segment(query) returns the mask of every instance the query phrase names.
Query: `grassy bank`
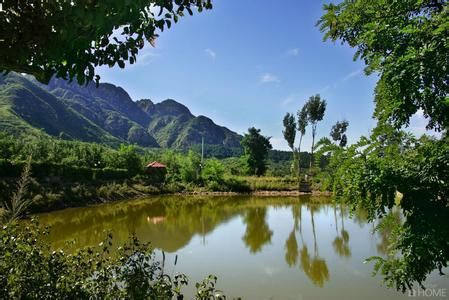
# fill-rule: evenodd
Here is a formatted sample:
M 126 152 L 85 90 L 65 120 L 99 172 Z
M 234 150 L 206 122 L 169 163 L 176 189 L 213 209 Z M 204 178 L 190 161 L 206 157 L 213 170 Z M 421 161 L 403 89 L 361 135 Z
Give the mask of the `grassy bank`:
M 297 179 L 289 176 L 280 177 L 268 176 L 255 177 L 257 176 L 242 176 L 236 178 L 242 181 L 247 182 L 251 191 L 293 191 L 298 189 L 298 184 Z
M 255 193 L 259 195 L 276 193 L 276 195 L 297 195 L 297 183 L 294 179 L 281 177 L 248 177 L 226 176 L 219 182 L 211 182 L 203 184 L 197 183 L 170 182 L 158 185 L 152 185 L 145 176 L 136 176 L 130 179 L 120 180 L 83 180 L 77 181 L 52 178 L 31 178 L 27 191 L 26 197 L 33 200 L 30 208 L 31 212 L 39 212 L 56 210 L 71 207 L 77 207 L 100 203 L 143 197 L 151 195 L 172 194 L 243 194 Z M 0 181 L 0 200 L 4 202 L 11 198 L 16 189 L 17 177 L 2 177 Z
M 86 206 L 90 204 L 162 194 L 195 193 L 248 193 L 266 191 L 297 191 L 297 183 L 294 177 L 283 174 L 273 175 L 275 170 L 290 173 L 278 164 L 270 164 L 267 173 L 274 176 L 248 177 L 247 157 L 223 159 L 207 158 L 202 161 L 201 156 L 194 151 L 182 152 L 164 149 L 155 150 L 138 148 L 131 145 L 122 145 L 116 149 L 96 144 L 62 140 L 53 138 L 25 136 L 18 138 L 0 132 L 0 207 L 5 208 L 11 200 L 23 171 L 29 161 L 30 167 L 30 180 L 23 198 L 32 200 L 31 211 L 35 212 L 55 210 L 70 207 Z M 147 169 L 148 162 L 161 162 L 165 167 L 162 173 Z

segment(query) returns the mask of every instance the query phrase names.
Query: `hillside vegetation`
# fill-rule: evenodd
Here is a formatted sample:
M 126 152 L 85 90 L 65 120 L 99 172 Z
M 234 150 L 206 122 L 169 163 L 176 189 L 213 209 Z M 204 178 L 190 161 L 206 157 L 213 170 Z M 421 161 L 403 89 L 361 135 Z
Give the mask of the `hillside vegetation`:
M 9 72 L 8 76 L 0 76 L 0 130 L 15 134 L 26 132 L 32 134 L 36 134 L 37 130 L 41 130 L 47 134 L 69 140 L 77 140 L 107 144 L 113 146 L 117 146 L 121 143 L 135 144 L 144 147 L 186 149 L 195 145 L 201 144 L 203 137 L 207 147 L 227 149 L 223 152 L 233 152 L 232 148 L 240 148 L 241 136 L 225 127 L 216 125 L 212 120 L 204 116 L 194 116 L 187 107 L 171 99 L 154 104 L 149 98 L 134 102 L 124 89 L 107 83 L 101 83 L 97 89 L 94 84 L 83 86 L 60 79 L 52 79 L 48 85 L 41 84 L 31 77 Z

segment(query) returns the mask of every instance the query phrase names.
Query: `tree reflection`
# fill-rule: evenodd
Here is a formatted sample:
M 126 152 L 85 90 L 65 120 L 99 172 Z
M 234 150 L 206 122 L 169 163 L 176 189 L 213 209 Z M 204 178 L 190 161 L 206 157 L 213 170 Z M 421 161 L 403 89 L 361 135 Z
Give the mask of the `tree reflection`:
M 286 251 L 285 256 L 285 260 L 287 264 L 291 267 L 295 266 L 297 263 L 298 255 L 299 255 L 297 239 L 296 238 L 296 232 L 300 227 L 301 212 L 300 205 L 293 205 L 292 208 L 292 215 L 294 219 L 294 225 L 292 230 L 290 234 L 285 243 L 285 247 L 284 247 Z
M 401 224 L 401 215 L 399 210 L 392 210 L 385 218 L 381 219 L 379 224 L 376 229 L 377 232 L 380 238 L 380 243 L 377 244 L 377 250 L 380 254 L 387 255 L 389 254 L 391 245 L 394 243 L 394 238 L 397 238 L 393 234 L 393 230 L 399 225 Z
M 261 251 L 262 247 L 266 244 L 271 242 L 271 238 L 273 234 L 268 225 L 266 221 L 267 210 L 264 206 L 263 208 L 252 208 L 248 210 L 245 214 L 244 218 L 244 222 L 246 225 L 246 230 L 244 235 L 242 239 L 247 247 L 249 248 L 251 253 L 256 253 Z
M 290 267 L 296 266 L 299 253 L 298 250 L 298 246 L 295 233 L 295 229 L 294 231 L 293 229 L 285 243 L 286 254 L 285 252 L 285 260 Z
M 306 245 L 304 244 L 300 252 L 300 263 L 301 261 L 300 267 L 304 272 L 309 279 L 316 285 L 323 288 L 325 282 L 329 280 L 329 271 L 326 263 L 324 259 L 315 254 L 313 258 L 311 256 Z
M 316 285 L 323 288 L 325 282 L 329 281 L 329 271 L 325 260 L 319 256 L 319 251 L 317 241 L 317 237 L 315 227 L 314 212 L 318 208 L 315 206 L 309 206 L 311 217 L 312 228 L 314 239 L 314 253 L 313 258 L 310 254 L 307 246 L 304 240 L 301 228 L 301 222 L 300 225 L 300 233 L 302 245 L 300 252 L 300 267 L 304 272 L 307 277 Z
M 349 234 L 344 228 L 344 218 L 343 209 L 341 206 L 340 217 L 341 217 L 342 229 L 340 233 L 339 234 L 338 227 L 338 222 L 337 218 L 336 207 L 334 203 L 334 214 L 336 230 L 337 235 L 333 242 L 333 247 L 336 253 L 341 257 L 350 257 L 351 255 L 351 251 L 349 247 Z

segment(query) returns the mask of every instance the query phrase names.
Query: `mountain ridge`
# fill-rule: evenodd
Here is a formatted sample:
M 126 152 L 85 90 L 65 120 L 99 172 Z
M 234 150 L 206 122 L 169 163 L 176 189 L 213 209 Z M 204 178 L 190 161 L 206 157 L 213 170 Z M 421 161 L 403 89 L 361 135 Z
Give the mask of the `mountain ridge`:
M 93 83 L 86 86 L 80 86 L 76 83 L 54 78 L 46 86 L 40 83 L 30 76 L 13 73 L 6 75 L 0 75 L 0 129 L 13 133 L 40 130 L 52 136 L 58 136 L 65 139 L 71 139 L 115 145 L 125 142 L 145 147 L 156 147 L 180 149 L 186 149 L 201 143 L 203 136 L 206 144 L 228 148 L 240 148 L 240 135 L 223 126 L 216 125 L 213 120 L 205 116 L 194 116 L 186 106 L 172 99 L 168 99 L 155 103 L 149 99 L 142 99 L 134 102 L 124 88 L 108 83 L 101 83 L 97 88 Z

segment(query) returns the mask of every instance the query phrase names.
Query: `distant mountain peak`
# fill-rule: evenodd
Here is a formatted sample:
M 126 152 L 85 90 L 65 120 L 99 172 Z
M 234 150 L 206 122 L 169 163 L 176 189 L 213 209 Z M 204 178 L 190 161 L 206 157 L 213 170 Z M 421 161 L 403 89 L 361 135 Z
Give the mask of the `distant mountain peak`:
M 136 102 L 136 103 L 140 108 L 142 110 L 149 115 L 152 113 L 153 113 L 155 105 L 154 104 L 150 99 L 141 99 L 137 101 Z
M 188 108 L 184 105 L 172 99 L 167 99 L 163 101 L 155 104 L 155 108 L 159 114 L 163 114 L 170 115 L 174 116 L 185 115 L 193 116 Z

